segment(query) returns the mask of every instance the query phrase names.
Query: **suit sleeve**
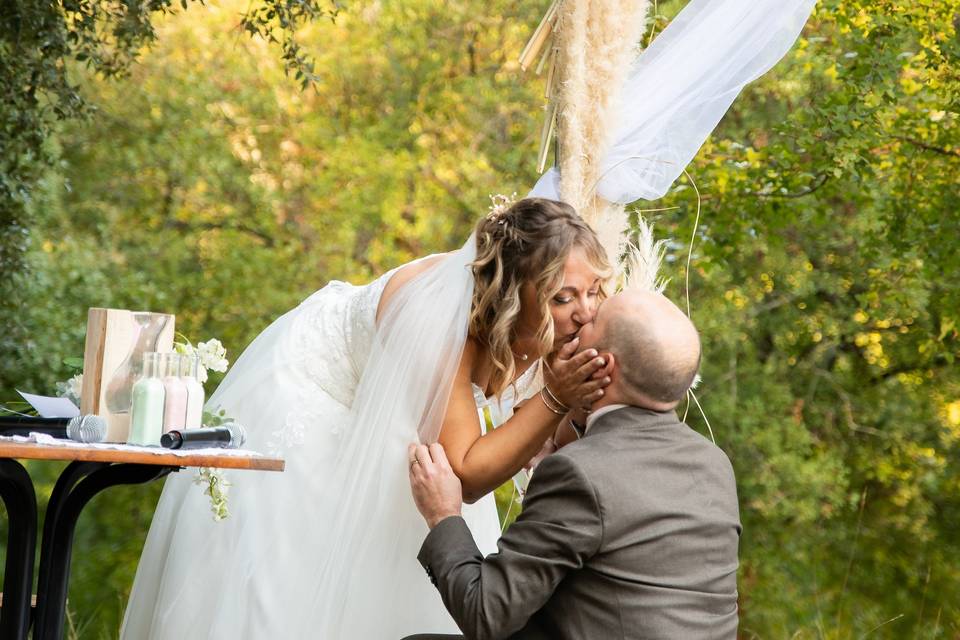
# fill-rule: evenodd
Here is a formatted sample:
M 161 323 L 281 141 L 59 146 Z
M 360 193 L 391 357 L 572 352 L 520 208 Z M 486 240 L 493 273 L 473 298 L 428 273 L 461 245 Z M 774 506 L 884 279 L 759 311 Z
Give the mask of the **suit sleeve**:
M 542 460 L 532 479 L 525 499 L 522 513 L 498 542 L 498 552 L 485 558 L 480 554 L 463 519 L 458 517 L 447 518 L 437 525 L 426 538 L 418 558 L 438 588 L 446 607 L 469 639 L 494 640 L 507 637 L 523 628 L 534 614 L 543 607 L 568 572 L 578 569 L 599 549 L 603 533 L 600 508 L 594 489 L 583 473 L 570 458 L 559 452 Z

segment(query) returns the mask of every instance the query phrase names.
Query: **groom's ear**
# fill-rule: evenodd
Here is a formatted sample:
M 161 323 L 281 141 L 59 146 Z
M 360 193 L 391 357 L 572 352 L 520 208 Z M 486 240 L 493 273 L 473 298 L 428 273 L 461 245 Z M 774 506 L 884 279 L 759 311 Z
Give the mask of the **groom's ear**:
M 612 374 L 615 368 L 615 359 L 613 354 L 608 351 L 602 351 L 598 354 L 604 359 L 606 364 L 593 375 L 593 378 L 597 379 L 609 376 L 612 378 Z

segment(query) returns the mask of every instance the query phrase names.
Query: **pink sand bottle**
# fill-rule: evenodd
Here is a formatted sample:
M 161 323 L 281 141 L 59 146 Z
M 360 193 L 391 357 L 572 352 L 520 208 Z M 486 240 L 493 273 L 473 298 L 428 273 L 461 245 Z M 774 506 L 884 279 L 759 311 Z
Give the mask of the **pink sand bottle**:
M 187 389 L 180 377 L 180 355 L 175 353 L 163 353 L 161 357 L 163 376 L 162 380 L 165 392 L 162 433 L 166 433 L 172 430 L 180 430 L 185 429 L 187 405 Z
M 185 427 L 189 429 L 200 428 L 202 424 L 202 415 L 205 398 L 204 389 L 198 380 L 200 361 L 198 356 L 181 355 L 181 378 L 187 390 L 186 421 Z
M 163 383 L 159 377 L 159 353 L 149 352 L 143 354 L 142 376 L 134 385 L 132 389 L 131 424 L 127 442 L 132 445 L 153 446 L 159 446 L 163 423 L 165 398 L 165 389 Z

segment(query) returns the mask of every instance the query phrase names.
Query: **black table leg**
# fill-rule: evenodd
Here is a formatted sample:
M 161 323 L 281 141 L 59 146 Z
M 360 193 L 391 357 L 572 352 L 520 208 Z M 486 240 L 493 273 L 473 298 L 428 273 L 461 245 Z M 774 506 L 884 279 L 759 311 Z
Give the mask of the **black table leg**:
M 108 467 L 112 463 L 98 462 L 73 461 L 66 467 L 58 478 L 45 511 L 41 546 L 41 556 L 38 571 L 38 595 L 46 592 L 50 585 L 51 555 L 42 551 L 51 544 L 56 523 L 59 521 L 67 498 L 74 487 L 81 479 L 96 470 Z
M 87 463 L 73 462 L 69 465 L 54 490 L 48 508 L 41 547 L 41 552 L 34 640 L 58 640 L 62 637 L 74 532 L 77 520 L 84 506 L 98 493 L 110 487 L 123 484 L 141 484 L 157 479 L 179 468 L 134 464 Z
M 0 493 L 8 515 L 9 526 L 3 587 L 3 604 L 0 613 L 0 638 L 26 640 L 30 622 L 30 609 L 37 527 L 37 503 L 32 481 L 22 465 L 11 459 L 0 459 Z

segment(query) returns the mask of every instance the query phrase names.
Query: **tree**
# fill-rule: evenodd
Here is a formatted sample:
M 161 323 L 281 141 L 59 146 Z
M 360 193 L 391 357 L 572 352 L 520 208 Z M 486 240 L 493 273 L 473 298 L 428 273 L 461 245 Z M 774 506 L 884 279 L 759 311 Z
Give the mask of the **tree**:
M 29 331 L 20 321 L 17 311 L 25 299 L 25 284 L 29 282 L 23 257 L 29 242 L 32 223 L 30 202 L 42 176 L 56 157 L 51 151 L 51 135 L 58 122 L 91 116 L 91 105 L 84 99 L 74 76 L 78 64 L 106 78 L 122 78 L 143 49 L 156 39 L 155 22 L 162 16 L 175 12 L 178 5 L 172 0 L 153 0 L 147 3 L 124 0 L 69 0 L 61 3 L 42 0 L 4 0 L 0 25 L 0 83 L 7 88 L 0 96 L 0 279 L 0 296 L 6 303 L 0 312 L 8 345 L 28 339 Z M 296 33 L 304 24 L 326 17 L 334 17 L 342 6 L 338 0 L 266 0 L 249 6 L 239 22 L 244 31 L 280 45 L 285 68 L 305 86 L 317 80 L 312 59 L 303 50 Z M 179 0 L 179 8 L 187 9 L 188 0 Z
M 875 635 L 931 637 L 954 636 L 960 623 L 955 605 L 960 583 L 954 562 L 958 521 L 957 445 L 960 432 L 957 317 L 960 310 L 960 263 L 952 247 L 960 231 L 958 83 L 958 2 L 868 2 L 833 0 L 821 4 L 794 50 L 769 76 L 746 89 L 689 170 L 703 195 L 703 222 L 697 230 L 690 281 L 693 317 L 705 335 L 705 384 L 699 394 L 720 444 L 730 453 L 738 474 L 744 525 L 741 583 L 744 633 L 780 637 L 806 630 L 827 637 L 857 637 L 890 620 Z M 696 201 L 690 181 L 683 181 L 658 207 L 680 207 L 657 215 L 659 230 L 675 240 L 672 294 L 682 299 Z M 694 406 L 691 419 L 706 433 Z
M 671 278 L 667 293 L 684 306 L 687 290 L 704 345 L 703 385 L 696 391 L 714 433 L 736 467 L 744 526 L 740 583 L 743 637 L 952 637 L 960 632 L 956 529 L 960 528 L 960 382 L 954 361 L 958 353 L 958 210 L 958 1 L 823 0 L 792 52 L 762 80 L 748 86 L 688 170 L 703 199 L 688 273 L 686 267 L 698 204 L 691 181 L 683 177 L 663 201 L 637 204 L 656 224 L 655 233 L 671 242 L 663 275 Z M 100 107 L 88 120 L 62 124 L 47 149 L 55 161 L 31 199 L 31 273 L 18 314 L 30 340 L 0 342 L 2 398 L 21 380 L 41 392 L 69 374 L 60 361 L 82 351 L 84 311 L 93 304 L 175 311 L 180 329 L 194 338 L 222 337 L 233 357 L 272 319 L 332 278 L 361 282 L 414 256 L 457 247 L 485 206 L 487 193 L 523 191 L 533 183 L 542 84 L 518 73 L 513 62 L 544 6 L 418 0 L 370 5 L 300 32 L 324 73 L 314 91 L 296 91 L 285 77 L 283 60 L 263 42 L 229 35 L 239 5 L 191 8 L 188 21 L 175 15 L 157 21 L 158 45 L 116 83 L 84 73 L 75 80 L 86 98 Z M 156 495 L 140 487 L 100 496 L 82 520 L 69 600 L 83 637 L 114 636 Z M 660 1 L 657 31 L 684 5 Z M 686 419 L 706 435 L 708 427 L 693 404 Z M 100 584 L 116 595 L 104 600 Z

